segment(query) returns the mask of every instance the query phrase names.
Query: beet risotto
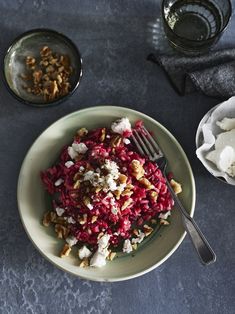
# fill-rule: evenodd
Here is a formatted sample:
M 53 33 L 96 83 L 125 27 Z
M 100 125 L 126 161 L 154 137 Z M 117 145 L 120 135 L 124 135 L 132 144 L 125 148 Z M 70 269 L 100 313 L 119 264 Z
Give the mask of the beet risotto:
M 122 118 L 112 123 L 111 128 L 100 128 L 88 131 L 85 127 L 78 130 L 73 139 L 71 145 L 63 148 L 57 163 L 41 173 L 41 178 L 47 191 L 52 197 L 52 203 L 53 209 L 44 215 L 43 222 L 45 226 L 53 225 L 58 238 L 64 239 L 66 242 L 60 254 L 61 257 L 68 256 L 73 247 L 77 247 L 81 267 L 89 266 L 100 267 L 105 265 L 107 260 L 113 260 L 118 252 L 129 253 L 136 249 L 143 240 L 150 235 L 158 224 L 165 225 L 169 224 L 168 218 L 171 213 L 174 203 L 166 185 L 166 181 L 157 165 L 139 154 L 129 138 L 133 132 L 128 118 Z M 171 183 L 176 192 L 181 192 L 180 184 L 171 179 Z M 141 127 L 142 121 L 138 121 L 133 128 L 137 129 Z

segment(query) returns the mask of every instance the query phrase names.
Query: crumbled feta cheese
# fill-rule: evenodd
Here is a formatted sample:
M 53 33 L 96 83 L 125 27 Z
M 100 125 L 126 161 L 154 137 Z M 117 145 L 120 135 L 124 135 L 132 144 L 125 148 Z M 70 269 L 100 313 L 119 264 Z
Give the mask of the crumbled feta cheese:
M 56 207 L 55 210 L 58 216 L 62 216 L 65 211 L 64 209 L 60 207 Z
M 140 243 L 144 240 L 145 234 L 141 231 L 140 230 L 137 238 L 132 238 L 131 242 L 134 244 L 136 243 Z
M 105 234 L 98 240 L 98 248 L 97 250 L 92 257 L 90 261 L 90 266 L 95 267 L 101 267 L 106 265 L 106 257 L 107 257 L 109 253 L 108 249 L 110 236 L 111 235 Z
M 167 220 L 165 219 L 169 218 L 167 217 L 171 215 L 171 211 L 168 211 L 164 213 L 160 213 L 158 217 L 161 219 Z
M 90 203 L 89 203 L 86 205 L 89 210 L 92 210 L 93 209 L 93 205 Z
M 110 237 L 110 235 L 106 234 L 104 234 L 98 241 L 98 247 L 99 249 L 103 249 L 107 248 L 109 243 Z
M 119 175 L 119 168 L 116 162 L 106 159 L 105 160 L 105 164 L 104 162 L 103 168 L 107 170 L 114 178 L 115 179 L 117 179 Z
M 110 203 L 112 206 L 116 205 L 116 202 L 114 197 L 111 197 L 110 199 Z
M 235 118 L 229 118 L 225 117 L 222 121 L 217 121 L 216 123 L 222 130 L 229 131 L 233 129 L 235 129 Z
M 117 184 L 114 180 L 113 176 L 110 174 L 108 174 L 105 178 L 106 183 L 109 190 L 114 191 L 117 189 Z
M 219 134 L 215 142 L 215 150 L 208 153 L 206 157 L 206 158 L 214 163 L 220 171 L 225 172 L 232 176 L 235 176 L 231 170 L 232 169 L 233 169 L 232 165 L 235 164 L 235 129 L 232 129 L 232 130 Z
M 91 170 L 90 170 L 84 173 L 84 175 L 83 180 L 86 181 L 92 181 L 94 177 L 95 172 Z
M 129 144 L 131 143 L 129 139 L 128 138 L 124 138 L 123 140 L 124 144 L 128 145 Z
M 68 161 L 65 163 L 65 167 L 69 168 L 74 165 L 74 162 L 72 161 Z
M 106 259 L 105 255 L 101 253 L 97 250 L 92 257 L 90 261 L 90 266 L 93 267 L 102 267 L 106 265 Z
M 116 121 L 112 123 L 111 128 L 114 133 L 117 133 L 122 135 L 125 131 L 130 131 L 131 133 L 131 126 L 130 122 L 128 118 L 124 117 L 124 118 L 119 119 Z
M 85 154 L 87 152 L 88 148 L 85 143 L 78 143 L 74 142 L 72 145 L 72 147 L 77 153 L 81 154 Z
M 79 172 L 83 172 L 85 169 L 85 167 L 84 166 L 80 166 L 79 171 Z
M 61 178 L 60 178 L 54 183 L 55 186 L 59 186 L 65 181 Z
M 78 250 L 78 255 L 81 260 L 85 258 L 89 258 L 91 256 L 92 252 L 84 245 L 83 247 Z
M 72 218 L 74 217 L 68 217 L 67 220 L 67 222 L 71 224 L 75 224 L 77 222 Z
M 129 239 L 127 239 L 124 241 L 123 248 L 123 252 L 125 253 L 129 253 L 133 251 L 133 249 L 131 243 Z
M 106 138 L 110 138 L 110 135 L 108 134 L 107 133 Z
M 77 245 L 75 244 L 79 241 L 75 238 L 77 237 L 71 236 L 70 236 L 66 238 L 66 241 L 69 245 L 71 247 L 75 245 Z
M 68 155 L 73 159 L 75 159 L 78 155 L 78 154 L 74 149 L 72 146 L 69 146 L 67 150 L 68 151 Z

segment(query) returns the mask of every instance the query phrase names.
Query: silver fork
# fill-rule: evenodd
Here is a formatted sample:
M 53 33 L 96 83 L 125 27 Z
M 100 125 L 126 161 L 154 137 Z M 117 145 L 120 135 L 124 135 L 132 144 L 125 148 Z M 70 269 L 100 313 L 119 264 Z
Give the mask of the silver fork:
M 191 240 L 201 261 L 204 265 L 208 265 L 216 261 L 216 256 L 214 252 L 203 234 L 192 217 L 191 218 L 189 214 L 184 207 L 175 193 L 169 182 L 166 174 L 167 160 L 164 154 L 157 143 L 150 134 L 146 128 L 142 125 L 142 130 L 138 132 L 134 129 L 132 136 L 133 141 L 135 144 L 141 155 L 146 156 L 153 162 L 156 162 L 158 166 L 161 170 L 166 180 L 167 186 L 181 214 L 183 224 L 190 237 Z

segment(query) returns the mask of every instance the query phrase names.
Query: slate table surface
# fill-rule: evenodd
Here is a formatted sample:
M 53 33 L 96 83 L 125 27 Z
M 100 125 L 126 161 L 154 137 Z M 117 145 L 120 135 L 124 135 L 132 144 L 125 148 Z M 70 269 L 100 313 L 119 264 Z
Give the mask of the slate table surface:
M 160 1 L 150 0 L 72 0 L 68 1 L 44 0 L 0 0 L 0 56 L 2 60 L 5 50 L 16 36 L 23 32 L 33 28 L 43 27 L 55 29 L 69 36 L 78 46 L 82 54 L 84 65 L 84 73 L 79 90 L 69 99 L 58 107 L 40 109 L 27 106 L 20 103 L 9 94 L 1 80 L 0 87 L 0 195 L 1 199 L 0 212 L 0 313 L 6 314 L 37 313 L 59 314 L 64 313 L 85 313 L 186 314 L 205 314 L 209 313 L 228 314 L 235 312 L 234 286 L 235 260 L 235 229 L 235 188 L 213 178 L 203 167 L 195 155 L 195 133 L 199 122 L 205 113 L 219 102 L 218 98 L 209 98 L 198 93 L 181 97 L 175 93 L 161 68 L 145 60 L 149 52 L 167 53 L 170 49 L 163 33 L 160 15 Z M 76 110 L 97 105 L 120 105 L 139 110 L 153 117 L 169 129 L 181 143 L 190 161 L 195 177 L 197 192 L 195 218 L 217 254 L 217 262 L 207 268 L 200 264 L 187 236 L 176 252 L 160 267 L 141 277 L 128 281 L 116 283 L 98 283 L 82 280 L 57 269 L 42 257 L 32 245 L 21 224 L 17 208 L 16 193 L 17 180 L 22 161 L 32 143 L 44 129 L 59 118 Z M 233 16 L 227 29 L 217 47 L 235 47 L 235 20 Z

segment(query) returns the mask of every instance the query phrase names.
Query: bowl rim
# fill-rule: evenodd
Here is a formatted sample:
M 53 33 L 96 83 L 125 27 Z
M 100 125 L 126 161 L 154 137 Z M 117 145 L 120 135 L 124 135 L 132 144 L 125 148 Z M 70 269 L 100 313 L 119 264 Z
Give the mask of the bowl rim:
M 205 44 L 210 41 L 217 38 L 223 34 L 223 33 L 226 29 L 230 21 L 232 14 L 232 4 L 230 0 L 226 0 L 228 1 L 229 9 L 229 15 L 228 19 L 220 31 L 216 34 L 209 38 L 205 40 L 201 40 L 188 39 L 177 34 L 171 29 L 166 19 L 164 12 L 164 7 L 166 0 L 162 0 L 161 8 L 161 12 L 164 23 L 164 24 L 171 33 L 176 37 L 181 40 L 186 40 L 189 42 L 194 43 L 198 43 Z
M 134 274 L 128 275 L 121 277 L 114 277 L 107 279 L 101 277 L 99 278 L 94 278 L 91 276 L 84 276 L 80 274 L 76 274 L 68 269 L 61 266 L 56 263 L 51 259 L 47 255 L 41 248 L 39 248 L 32 238 L 25 225 L 22 213 L 20 209 L 20 190 L 21 182 L 23 177 L 22 175 L 27 159 L 31 152 L 38 139 L 52 127 L 59 122 L 72 116 L 81 113 L 88 113 L 96 109 L 105 109 L 106 111 L 110 111 L 113 109 L 120 111 L 124 109 L 126 112 L 138 114 L 152 123 L 158 126 L 174 141 L 183 157 L 189 171 L 191 184 L 192 188 L 192 205 L 189 213 L 192 218 L 195 212 L 196 194 L 196 188 L 195 181 L 192 169 L 186 154 L 181 146 L 177 140 L 170 131 L 159 122 L 147 115 L 139 111 L 124 107 L 118 106 L 102 105 L 104 106 L 94 106 L 72 112 L 62 117 L 51 124 L 44 130 L 39 134 L 30 147 L 27 152 L 22 163 L 19 174 L 18 178 L 17 189 L 17 200 L 18 210 L 22 224 L 28 237 L 33 245 L 36 249 L 45 259 L 58 268 L 66 272 L 82 279 L 100 282 L 116 282 L 123 281 L 135 278 L 143 275 L 153 270 L 158 267 L 168 259 L 178 248 L 187 234 L 185 230 L 177 242 L 163 258 L 158 262 L 149 267 L 145 268 Z
M 40 108 L 45 107 L 55 106 L 63 102 L 71 96 L 72 96 L 77 89 L 80 84 L 83 74 L 83 62 L 80 51 L 79 50 L 75 43 L 68 37 L 62 33 L 58 31 L 52 29 L 46 28 L 36 28 L 26 31 L 19 35 L 12 41 L 10 45 L 5 51 L 3 55 L 2 64 L 2 66 L 3 80 L 7 89 L 12 96 L 23 104 L 31 106 Z M 9 85 L 6 77 L 5 66 L 5 62 L 7 57 L 9 53 L 13 47 L 18 41 L 31 34 L 35 33 L 39 33 L 42 32 L 57 35 L 55 36 L 61 37 L 71 45 L 76 52 L 80 61 L 80 72 L 75 85 L 72 90 L 69 91 L 69 93 L 57 99 L 53 100 L 49 102 L 44 102 L 36 103 L 32 101 L 27 100 L 21 97 L 14 92 Z

